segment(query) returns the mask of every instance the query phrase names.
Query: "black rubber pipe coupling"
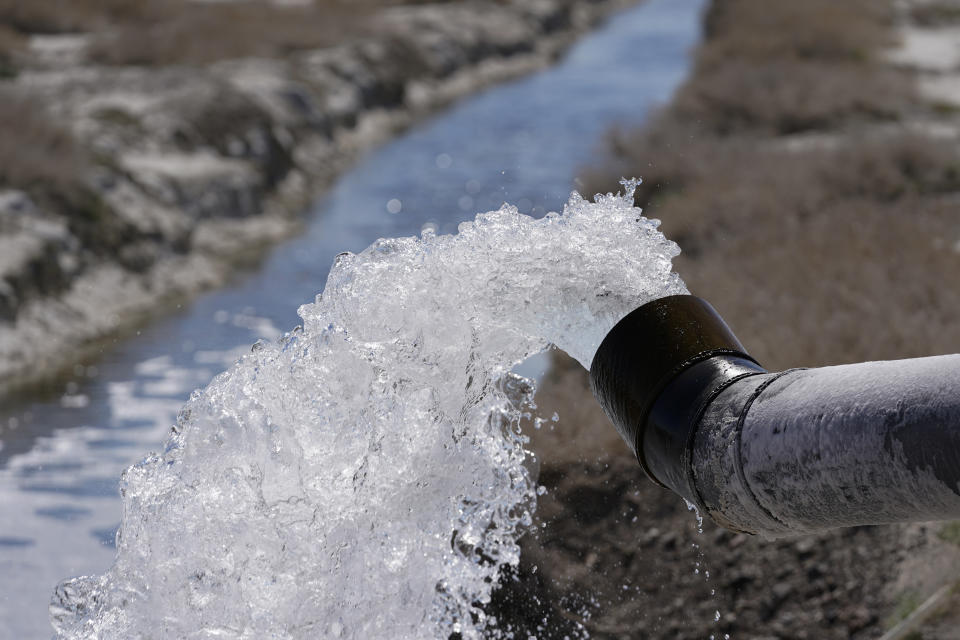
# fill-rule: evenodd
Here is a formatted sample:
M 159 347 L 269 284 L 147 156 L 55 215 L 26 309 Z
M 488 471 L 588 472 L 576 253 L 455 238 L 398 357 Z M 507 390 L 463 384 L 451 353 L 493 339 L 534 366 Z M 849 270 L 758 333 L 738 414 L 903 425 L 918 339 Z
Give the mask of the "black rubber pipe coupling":
M 723 389 L 742 377 L 767 373 L 749 354 L 710 304 L 693 295 L 676 295 L 655 300 L 636 309 L 615 325 L 602 342 L 591 364 L 590 379 L 593 393 L 623 438 L 635 453 L 643 470 L 655 482 L 672 490 L 693 503 L 699 504 L 693 482 L 691 461 L 694 434 L 704 409 Z

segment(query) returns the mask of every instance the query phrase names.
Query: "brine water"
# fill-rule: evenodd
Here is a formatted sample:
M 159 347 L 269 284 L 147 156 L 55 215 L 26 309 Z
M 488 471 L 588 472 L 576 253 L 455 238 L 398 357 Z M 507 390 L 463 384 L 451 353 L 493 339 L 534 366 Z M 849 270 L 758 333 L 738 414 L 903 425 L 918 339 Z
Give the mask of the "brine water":
M 275 343 L 261 343 L 186 403 L 163 451 L 149 455 L 123 473 L 123 512 L 115 562 L 105 574 L 68 579 L 55 589 L 50 619 L 61 638 L 133 639 L 138 638 L 385 638 L 510 637 L 485 606 L 505 567 L 519 563 L 518 536 L 530 522 L 537 492 L 519 424 L 532 399 L 532 384 L 510 372 L 516 364 L 553 344 L 588 367 L 599 342 L 622 316 L 651 299 L 687 291 L 670 264 L 678 249 L 632 204 L 634 183 L 626 182 L 624 194 L 599 196 L 592 203 L 574 193 L 562 212 L 534 220 L 508 205 L 460 225 L 458 234 L 382 239 L 360 253 L 339 255 L 321 295 L 298 310 L 304 324 Z

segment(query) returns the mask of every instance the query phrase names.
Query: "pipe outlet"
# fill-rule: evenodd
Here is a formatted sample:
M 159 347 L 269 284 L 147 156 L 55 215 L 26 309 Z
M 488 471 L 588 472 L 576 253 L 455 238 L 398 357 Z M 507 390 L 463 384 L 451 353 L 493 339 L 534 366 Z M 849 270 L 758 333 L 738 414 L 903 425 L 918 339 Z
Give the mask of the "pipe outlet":
M 705 301 L 685 294 L 656 300 L 633 311 L 611 330 L 596 353 L 590 371 L 592 390 L 612 422 L 636 455 L 647 476 L 693 503 L 716 523 L 729 529 L 771 537 L 798 535 L 841 526 L 960 518 L 960 355 L 805 369 L 769 373 L 753 360 L 713 308 Z

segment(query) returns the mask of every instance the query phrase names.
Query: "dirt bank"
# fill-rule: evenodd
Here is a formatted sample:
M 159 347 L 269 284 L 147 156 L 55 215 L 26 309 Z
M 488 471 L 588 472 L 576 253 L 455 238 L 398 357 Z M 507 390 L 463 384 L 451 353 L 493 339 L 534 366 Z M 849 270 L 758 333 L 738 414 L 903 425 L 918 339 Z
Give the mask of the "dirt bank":
M 477 89 L 546 66 L 581 33 L 630 0 L 599 0 L 583 4 L 570 0 L 365 3 L 362 24 L 339 15 L 344 32 L 331 27 L 319 35 L 274 14 L 288 9 L 256 9 L 258 15 L 230 14 L 233 35 L 203 31 L 195 21 L 200 5 L 157 0 L 158 16 L 123 3 L 77 4 L 74 12 L 31 13 L 37 6 L 0 3 L 0 22 L 44 32 L 24 35 L 4 24 L 0 34 L 0 226 L 0 395 L 47 378 L 123 330 L 148 320 L 171 303 L 223 283 L 238 266 L 297 230 L 308 203 L 362 152 L 438 108 Z M 280 35 L 251 50 L 249 33 L 261 33 L 265 19 L 274 20 Z M 77 34 L 76 30 L 119 15 L 129 22 L 110 31 Z M 153 27 L 141 27 L 140 19 L 173 29 L 180 47 Z M 91 6 L 110 12 L 90 18 Z M 248 57 L 223 59 L 234 51 Z M 223 11 L 210 4 L 203 12 Z
M 640 130 L 611 133 L 608 165 L 583 172 L 586 192 L 613 190 L 620 175 L 644 177 L 638 201 L 684 249 L 675 266 L 693 291 L 714 303 L 754 355 L 770 369 L 956 352 L 960 343 L 960 145 L 960 74 L 959 3 L 929 2 L 713 0 L 705 21 L 705 36 L 693 74 L 661 113 Z M 583 369 L 559 356 L 538 397 L 540 412 L 562 416 L 553 430 L 531 431 L 547 493 L 540 501 L 538 527 L 526 539 L 518 579 L 505 582 L 499 602 L 503 621 L 545 637 L 578 636 L 583 629 L 598 638 L 876 638 L 960 574 L 960 549 L 956 523 L 854 528 L 796 540 L 769 542 L 727 532 L 705 522 L 702 535 L 682 501 L 647 481 L 590 396 Z M 913 629 L 912 639 L 958 638 L 956 598 L 941 602 L 928 622 Z M 510 604 L 524 599 L 541 604 L 525 610 Z

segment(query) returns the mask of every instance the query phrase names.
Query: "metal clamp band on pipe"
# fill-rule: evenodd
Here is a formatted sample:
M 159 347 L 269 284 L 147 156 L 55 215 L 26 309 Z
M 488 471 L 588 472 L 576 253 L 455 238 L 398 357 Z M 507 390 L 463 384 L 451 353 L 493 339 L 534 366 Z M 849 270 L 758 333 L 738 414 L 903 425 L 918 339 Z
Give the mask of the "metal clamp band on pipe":
M 693 296 L 674 296 L 647 303 L 624 318 L 610 331 L 595 355 L 590 372 L 592 390 L 650 478 L 687 499 L 722 527 L 773 537 L 801 534 L 841 526 L 960 518 L 960 355 L 768 373 L 753 360 L 709 303 Z

